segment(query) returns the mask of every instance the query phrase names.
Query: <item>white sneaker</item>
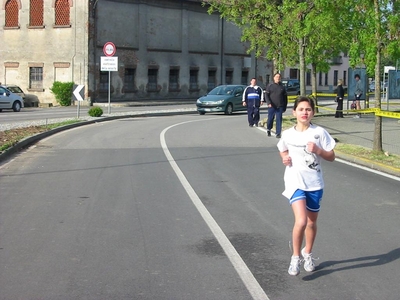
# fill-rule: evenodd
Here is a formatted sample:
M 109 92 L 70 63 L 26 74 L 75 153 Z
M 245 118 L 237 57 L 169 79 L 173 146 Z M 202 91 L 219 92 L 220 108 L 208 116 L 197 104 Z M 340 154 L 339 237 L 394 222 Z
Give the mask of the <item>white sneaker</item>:
M 299 256 L 292 256 L 291 259 L 290 265 L 288 271 L 289 274 L 295 276 L 299 274 L 300 272 L 300 268 L 301 260 Z
M 304 267 L 305 271 L 309 272 L 313 272 L 315 270 L 315 266 L 313 260 L 315 259 L 312 257 L 312 253 L 305 253 L 305 249 L 304 247 L 301 251 L 302 257 L 303 255 L 304 263 Z
M 352 118 L 361 118 L 359 117 L 361 116 L 357 115 Z

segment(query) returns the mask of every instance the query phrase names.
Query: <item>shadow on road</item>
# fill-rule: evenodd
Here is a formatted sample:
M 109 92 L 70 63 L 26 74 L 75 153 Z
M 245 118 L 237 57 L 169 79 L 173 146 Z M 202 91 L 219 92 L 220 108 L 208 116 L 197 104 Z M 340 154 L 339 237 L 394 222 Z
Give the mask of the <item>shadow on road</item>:
M 336 272 L 347 270 L 362 268 L 372 267 L 386 264 L 396 260 L 400 258 L 400 247 L 387 253 L 377 255 L 361 257 L 338 261 L 327 261 L 322 263 L 317 266 L 315 272 L 302 278 L 307 281 L 313 280 L 326 275 Z M 351 264 L 341 267 L 335 268 L 335 266 L 342 264 Z M 352 265 L 351 263 L 356 263 Z

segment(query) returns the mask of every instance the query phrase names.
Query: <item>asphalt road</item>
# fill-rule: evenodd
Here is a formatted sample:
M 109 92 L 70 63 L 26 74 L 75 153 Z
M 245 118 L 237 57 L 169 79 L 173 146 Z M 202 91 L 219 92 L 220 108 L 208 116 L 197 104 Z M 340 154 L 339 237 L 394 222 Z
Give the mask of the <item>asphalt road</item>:
M 275 137 L 267 138 L 263 130 L 248 127 L 245 114 L 231 115 L 192 115 L 123 119 L 90 125 L 63 132 L 45 139 L 0 167 L 0 299 L 212 299 L 344 299 L 399 299 L 398 271 L 400 267 L 399 198 L 398 179 L 380 175 L 339 162 L 324 162 L 326 186 L 319 223 L 319 233 L 314 250 L 318 267 L 314 273 L 301 272 L 296 278 L 286 274 L 291 252 L 288 247 L 293 219 L 291 210 L 282 194 L 284 169 L 277 152 Z

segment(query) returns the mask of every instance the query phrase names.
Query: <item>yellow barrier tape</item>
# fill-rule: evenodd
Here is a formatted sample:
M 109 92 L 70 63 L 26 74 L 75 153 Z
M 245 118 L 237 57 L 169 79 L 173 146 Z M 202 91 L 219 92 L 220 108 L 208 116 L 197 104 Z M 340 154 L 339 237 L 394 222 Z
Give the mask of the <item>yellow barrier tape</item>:
M 377 116 L 379 116 L 391 118 L 400 119 L 400 112 L 397 112 L 383 111 L 378 108 L 366 108 L 368 109 L 353 110 L 355 109 L 347 110 L 342 110 L 342 112 L 365 113 L 364 114 L 370 113 L 374 113 Z M 336 111 L 336 109 L 334 108 L 323 106 L 315 106 L 319 108 L 319 109 L 323 109 L 329 111 Z
M 383 111 L 379 110 L 376 113 L 375 111 L 375 115 L 385 117 L 391 118 L 400 119 L 400 113 L 396 112 Z
M 316 105 L 315 107 L 319 109 L 324 109 L 330 111 L 336 111 L 336 108 L 332 108 L 324 106 L 320 106 Z

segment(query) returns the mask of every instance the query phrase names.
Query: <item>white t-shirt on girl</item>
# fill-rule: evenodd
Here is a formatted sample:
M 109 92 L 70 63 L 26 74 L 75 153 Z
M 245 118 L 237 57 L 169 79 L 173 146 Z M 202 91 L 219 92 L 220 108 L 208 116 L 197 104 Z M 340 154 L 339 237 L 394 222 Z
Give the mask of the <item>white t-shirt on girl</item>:
M 311 124 L 310 124 L 309 128 L 302 132 L 298 131 L 293 127 L 284 131 L 280 140 L 277 145 L 280 152 L 288 151 L 292 161 L 292 166 L 286 166 L 284 176 L 285 190 L 282 194 L 289 199 L 290 199 L 296 190 L 299 189 L 306 191 L 313 191 L 323 189 L 324 185 L 323 176 L 321 166 L 321 159 L 318 155 L 308 152 L 306 146 L 308 142 L 313 142 L 319 147 L 327 151 L 331 151 L 335 146 L 335 141 L 326 130 L 321 127 Z

